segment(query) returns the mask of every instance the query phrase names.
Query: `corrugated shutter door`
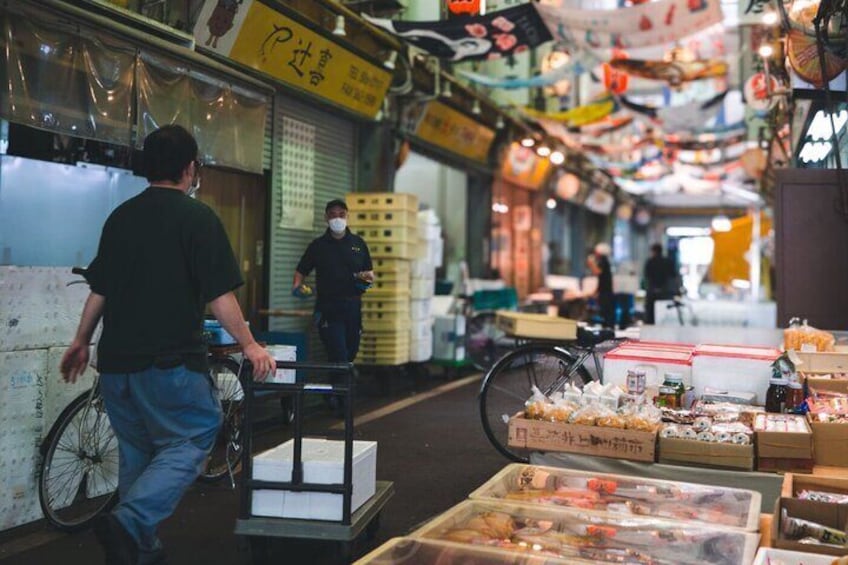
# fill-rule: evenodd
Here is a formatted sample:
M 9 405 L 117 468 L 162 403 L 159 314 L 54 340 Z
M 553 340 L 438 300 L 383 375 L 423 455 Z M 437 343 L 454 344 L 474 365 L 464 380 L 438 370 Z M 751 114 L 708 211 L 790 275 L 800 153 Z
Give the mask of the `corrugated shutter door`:
M 271 212 L 271 251 L 270 309 L 294 310 L 311 309 L 313 305 L 312 301 L 305 301 L 291 297 L 291 282 L 296 265 L 309 242 L 325 230 L 323 205 L 333 198 L 341 198 L 354 189 L 356 145 L 356 125 L 352 122 L 286 96 L 278 95 L 275 100 L 274 115 L 274 134 Z M 313 232 L 280 228 L 279 223 L 282 211 L 282 181 L 279 164 L 283 145 L 278 137 L 282 135 L 284 117 L 293 118 L 316 126 L 314 215 Z M 271 317 L 269 327 L 273 331 L 308 331 L 310 339 L 310 350 L 317 353 L 316 344 L 317 332 L 310 331 L 311 319 L 290 317 Z M 310 355 L 317 359 L 321 355 Z

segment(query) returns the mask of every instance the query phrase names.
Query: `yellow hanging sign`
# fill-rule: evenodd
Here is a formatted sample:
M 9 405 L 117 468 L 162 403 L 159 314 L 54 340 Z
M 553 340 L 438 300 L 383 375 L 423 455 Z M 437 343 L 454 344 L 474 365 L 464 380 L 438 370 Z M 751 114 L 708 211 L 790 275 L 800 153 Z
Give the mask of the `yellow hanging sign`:
M 289 85 L 370 118 L 374 118 L 380 109 L 393 75 L 386 70 L 356 55 L 322 35 L 258 1 L 247 0 L 226 11 L 217 0 L 207 0 L 200 13 L 194 34 L 198 44 L 226 56 L 239 63 L 269 75 Z
M 608 99 L 602 101 L 578 107 L 565 111 L 553 113 L 542 112 L 531 108 L 525 108 L 524 112 L 534 118 L 547 119 L 565 123 L 571 127 L 578 127 L 599 121 L 612 113 L 615 108 L 614 100 Z
M 494 131 L 460 112 L 438 101 L 431 101 L 427 105 L 415 131 L 416 136 L 427 142 L 469 159 L 483 163 L 487 162 L 490 148 L 495 136 Z

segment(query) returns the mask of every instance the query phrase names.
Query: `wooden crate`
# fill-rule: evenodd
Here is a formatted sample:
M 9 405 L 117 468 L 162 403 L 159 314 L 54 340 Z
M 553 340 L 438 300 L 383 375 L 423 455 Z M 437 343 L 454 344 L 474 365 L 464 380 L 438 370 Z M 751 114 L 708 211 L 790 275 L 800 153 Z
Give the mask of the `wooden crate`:
M 848 353 L 844 352 L 792 352 L 802 362 L 797 365 L 797 370 L 807 373 L 848 373 Z
M 574 320 L 541 314 L 524 313 L 502 310 L 498 310 L 496 320 L 497 327 L 509 335 L 529 338 L 552 339 L 572 340 L 577 338 L 577 322 Z
M 408 210 L 350 210 L 348 217 L 349 225 L 361 227 L 407 227 L 414 228 L 417 241 L 417 212 Z
M 509 420 L 508 442 L 510 446 L 545 451 L 555 451 L 577 453 L 638 461 L 654 462 L 655 458 L 657 432 L 650 432 L 534 420 L 524 418 L 522 414 L 518 414 Z
M 345 200 L 350 210 L 399 210 L 418 211 L 418 199 L 417 195 L 405 193 L 397 193 L 386 192 L 382 193 L 347 193 Z

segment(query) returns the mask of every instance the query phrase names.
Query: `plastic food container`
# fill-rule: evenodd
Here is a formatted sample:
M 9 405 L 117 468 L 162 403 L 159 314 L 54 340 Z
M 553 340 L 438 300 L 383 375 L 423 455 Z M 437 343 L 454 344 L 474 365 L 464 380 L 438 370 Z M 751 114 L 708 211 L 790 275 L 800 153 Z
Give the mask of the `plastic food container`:
M 474 565 L 545 565 L 590 564 L 590 561 L 571 559 L 566 560 L 549 557 L 542 557 L 531 551 L 524 556 L 502 551 L 495 547 L 474 546 L 431 540 L 404 538 L 394 538 L 353 564 L 356 565 L 446 565 L 451 564 Z

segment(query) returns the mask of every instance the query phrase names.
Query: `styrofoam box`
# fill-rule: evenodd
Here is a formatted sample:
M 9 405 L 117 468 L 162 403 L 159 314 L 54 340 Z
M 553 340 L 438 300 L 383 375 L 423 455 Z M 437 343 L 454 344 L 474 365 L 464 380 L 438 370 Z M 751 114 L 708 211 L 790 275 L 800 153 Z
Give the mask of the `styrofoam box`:
M 436 267 L 440 267 L 443 265 L 444 247 L 444 241 L 441 237 L 430 242 L 433 245 L 428 245 L 429 257 L 431 263 Z
M 435 284 L 434 279 L 413 279 L 411 282 L 411 296 L 413 300 L 420 300 L 433 297 L 435 293 Z
M 252 514 L 258 516 L 340 521 L 343 517 L 343 495 L 330 493 L 298 492 L 259 489 L 253 492 Z M 344 442 L 317 438 L 304 438 L 302 445 L 303 483 L 320 484 L 342 484 L 344 477 Z M 353 481 L 351 513 L 357 509 L 376 493 L 377 442 L 367 441 L 353 441 L 352 477 Z M 253 475 L 255 480 L 276 481 L 291 481 L 294 440 L 289 441 L 253 457 Z
M 433 224 L 423 223 L 419 219 L 418 227 L 419 239 L 431 240 L 439 238 L 441 235 L 441 226 L 437 224 Z
M 603 376 L 604 384 L 611 383 L 616 384 L 626 389 L 628 370 L 640 370 L 646 373 L 646 386 L 650 389 L 656 389 L 663 383 L 666 373 L 673 373 L 681 375 L 686 386 L 692 385 L 691 352 L 644 347 L 629 347 L 625 345 L 608 352 L 604 357 Z
M 265 348 L 278 361 L 297 362 L 297 347 L 294 345 L 270 345 Z M 291 384 L 295 383 L 296 377 L 296 371 L 293 369 L 276 369 L 275 375 L 267 382 Z
M 465 359 L 465 318 L 462 316 L 437 316 L 434 320 L 434 346 L 433 357 L 438 360 L 455 361 L 461 361 Z
M 433 279 L 435 276 L 435 266 L 430 262 L 428 258 L 418 259 L 411 262 L 411 279 Z
M 410 361 L 415 362 L 422 362 L 430 360 L 433 356 L 433 339 L 432 334 L 425 339 L 415 340 L 410 343 Z
M 410 331 L 410 341 L 417 341 L 432 338 L 433 332 L 433 321 L 432 317 L 427 319 L 413 322 Z
M 432 315 L 432 298 L 427 298 L 425 299 L 413 299 L 410 304 L 411 312 L 411 318 L 414 323 L 421 320 L 429 320 Z
M 432 208 L 430 208 L 423 210 L 418 211 L 418 220 L 419 226 L 421 223 L 435 225 L 439 225 L 440 221 L 437 214 Z
M 772 372 L 772 364 L 780 355 L 779 349 L 771 348 L 744 346 L 700 345 L 695 350 L 692 360 L 692 382 L 696 395 L 700 396 L 707 387 L 717 390 L 729 390 L 755 393 L 760 403 L 764 400 Z
M 834 557 L 819 554 L 805 553 L 773 548 L 761 547 L 758 551 L 753 565 L 829 565 L 834 561 Z

